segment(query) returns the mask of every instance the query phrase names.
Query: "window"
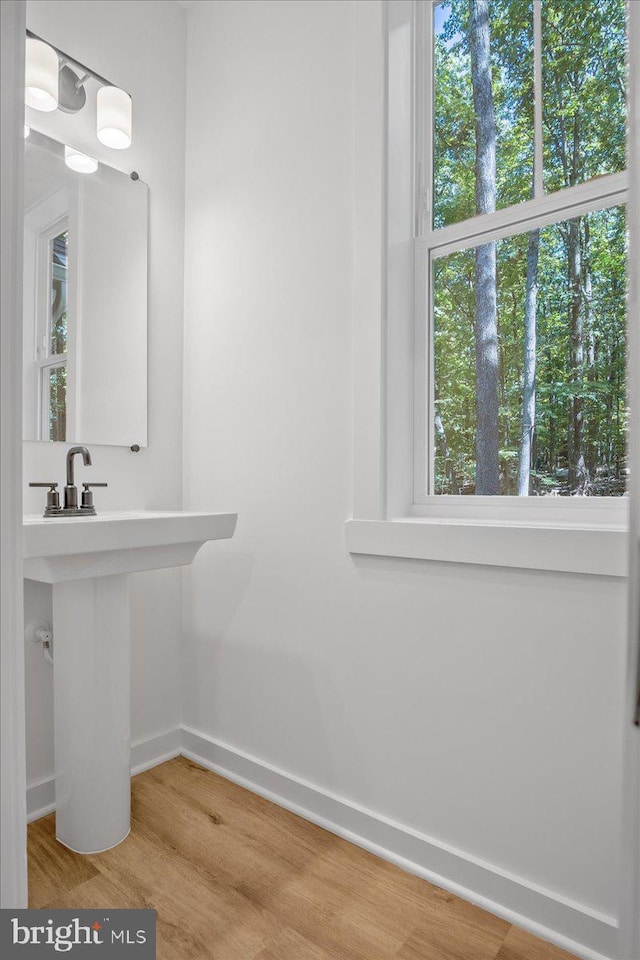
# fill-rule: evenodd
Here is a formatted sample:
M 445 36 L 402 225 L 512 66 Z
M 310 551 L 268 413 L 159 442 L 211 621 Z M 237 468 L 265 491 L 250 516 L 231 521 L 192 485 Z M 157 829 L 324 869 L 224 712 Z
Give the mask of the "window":
M 640 39 L 639 4 L 613 0 L 504 0 L 396 0 L 356 7 L 354 238 L 354 516 L 345 525 L 346 548 L 353 553 L 622 577 L 628 572 L 629 497 L 624 495 L 628 477 L 627 407 L 636 382 L 626 382 L 626 218 L 635 230 L 635 198 L 625 166 L 625 133 L 635 143 L 635 113 L 625 105 L 627 30 L 631 49 Z M 478 181 L 476 185 L 475 81 L 478 106 L 493 105 L 478 127 Z M 477 292 L 488 306 L 476 324 Z M 636 336 L 633 312 L 627 321 L 631 337 Z M 470 10 L 478 19 L 470 38 Z
M 66 441 L 67 407 L 67 346 L 68 324 L 68 252 L 69 242 L 68 225 L 65 218 L 41 236 L 42 263 L 37 264 L 48 294 L 37 317 L 38 334 L 37 363 L 39 370 L 40 420 L 39 432 L 40 440 Z
M 78 266 L 77 248 L 78 226 L 78 200 L 64 188 L 47 195 L 26 208 L 24 220 L 24 259 L 23 282 L 24 332 L 23 347 L 24 431 L 25 439 L 36 440 L 69 441 L 74 439 L 75 408 L 74 384 L 77 390 L 75 359 L 78 345 L 76 332 L 78 312 L 77 304 Z
M 442 498 L 478 497 L 615 498 L 625 494 L 627 474 L 626 338 L 625 132 L 626 3 L 620 0 L 419 0 L 415 10 L 417 92 L 415 126 L 418 207 L 415 244 L 414 513 Z

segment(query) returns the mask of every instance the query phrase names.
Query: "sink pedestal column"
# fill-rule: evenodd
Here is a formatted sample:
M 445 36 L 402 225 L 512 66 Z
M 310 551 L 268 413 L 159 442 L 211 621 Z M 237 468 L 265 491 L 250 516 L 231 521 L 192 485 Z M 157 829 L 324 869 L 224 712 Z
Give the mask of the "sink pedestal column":
M 130 611 L 128 578 L 125 574 L 53 583 L 56 836 L 64 845 L 80 853 L 93 853 L 113 847 L 126 837 L 130 828 Z
M 238 518 L 236 513 L 195 513 L 143 511 L 84 517 L 24 517 L 23 577 L 53 586 L 55 766 L 56 770 L 56 831 L 59 841 L 78 852 L 89 853 L 110 848 L 125 839 L 130 827 L 130 610 L 127 577 L 129 573 L 189 565 L 206 541 L 232 538 Z

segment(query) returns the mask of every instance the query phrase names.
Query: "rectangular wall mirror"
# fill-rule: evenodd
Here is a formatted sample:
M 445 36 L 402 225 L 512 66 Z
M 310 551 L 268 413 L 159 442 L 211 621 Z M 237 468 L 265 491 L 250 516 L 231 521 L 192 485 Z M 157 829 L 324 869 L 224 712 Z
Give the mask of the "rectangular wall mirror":
M 147 445 L 147 287 L 148 187 L 143 182 L 101 163 L 93 174 L 76 173 L 65 164 L 65 145 L 32 130 L 25 142 L 24 293 L 24 373 L 23 434 L 26 440 L 57 441 L 114 445 Z

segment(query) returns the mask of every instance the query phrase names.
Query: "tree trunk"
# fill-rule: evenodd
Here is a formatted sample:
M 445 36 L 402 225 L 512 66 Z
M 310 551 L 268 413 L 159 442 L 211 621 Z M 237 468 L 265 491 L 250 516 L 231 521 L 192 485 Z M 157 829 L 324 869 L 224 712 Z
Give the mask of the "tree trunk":
M 519 454 L 518 477 L 518 496 L 528 496 L 530 492 L 530 479 L 532 451 L 536 414 L 536 370 L 537 326 L 536 320 L 538 284 L 539 230 L 532 230 L 529 235 L 527 254 L 525 300 L 524 337 L 523 353 L 524 361 L 523 385 L 522 427 Z
M 588 221 L 585 225 L 585 244 L 583 262 L 583 292 L 586 332 L 586 379 L 590 387 L 591 396 L 597 396 L 597 384 L 598 380 L 596 339 L 594 327 L 593 302 L 593 290 L 589 251 Z M 597 400 L 589 399 L 585 416 L 586 442 L 585 458 L 588 475 L 591 479 L 596 477 L 599 458 L 599 404 Z
M 488 243 L 475 248 L 475 313 L 476 369 L 476 495 L 499 495 L 498 375 L 497 299 L 496 278 L 496 243 Z M 475 173 L 476 177 L 476 210 L 478 214 L 493 212 L 496 206 L 496 133 L 490 59 L 489 0 L 470 0 L 469 46 L 471 59 L 476 141 Z
M 568 272 L 570 299 L 569 304 L 570 360 L 571 380 L 574 392 L 570 406 L 570 421 L 568 427 L 568 482 L 570 492 L 584 492 L 588 481 L 584 455 L 584 405 L 582 396 L 584 363 L 584 328 L 581 291 L 581 265 L 580 218 L 574 218 L 568 222 L 567 252 L 568 256 Z

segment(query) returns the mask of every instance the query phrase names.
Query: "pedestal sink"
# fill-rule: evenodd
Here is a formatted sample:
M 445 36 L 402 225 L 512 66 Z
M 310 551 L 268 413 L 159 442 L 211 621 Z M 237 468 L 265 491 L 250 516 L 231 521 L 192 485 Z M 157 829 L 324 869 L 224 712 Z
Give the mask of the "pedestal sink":
M 53 584 L 56 837 L 75 852 L 93 853 L 113 847 L 126 837 L 130 828 L 130 638 L 128 573 L 190 564 L 205 541 L 232 538 L 238 518 L 236 513 L 139 512 L 103 513 L 95 517 L 43 519 L 40 515 L 24 517 L 24 578 Z

